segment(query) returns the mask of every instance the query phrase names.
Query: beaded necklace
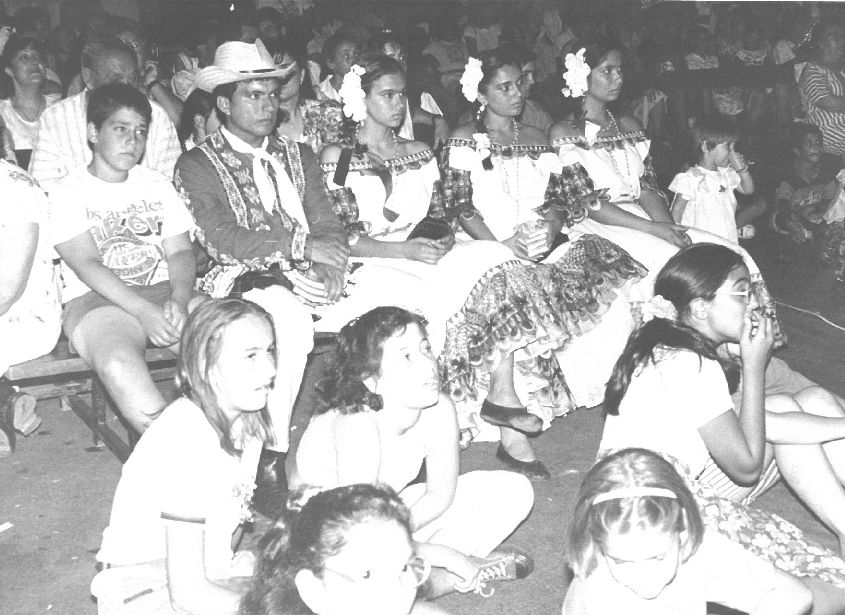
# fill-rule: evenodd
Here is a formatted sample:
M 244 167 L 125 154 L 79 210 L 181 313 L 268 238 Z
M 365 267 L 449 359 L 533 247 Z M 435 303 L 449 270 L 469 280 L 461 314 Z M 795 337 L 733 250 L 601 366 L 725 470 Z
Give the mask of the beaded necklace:
M 514 191 L 511 190 L 511 184 L 510 175 L 506 166 L 506 159 L 502 157 L 499 170 L 501 177 L 503 187 L 506 193 L 514 198 L 517 203 L 517 220 L 519 220 L 520 209 L 519 188 L 519 167 L 520 157 L 514 152 L 513 158 L 515 169 L 515 177 L 513 183 Z M 518 123 L 515 118 L 512 118 L 512 128 L 513 134 L 512 149 L 518 144 L 519 136 L 519 132 Z
M 612 147 L 607 150 L 610 161 L 617 175 L 627 189 L 626 195 L 632 197 L 634 193 L 634 188 L 630 181 L 631 175 L 630 163 L 629 162 L 627 148 L 623 142 L 621 148 L 625 161 L 626 174 L 623 175 L 615 157 L 616 147 Z M 610 119 L 610 123 L 617 136 L 621 135 L 618 125 L 613 115 L 608 108 L 607 113 Z

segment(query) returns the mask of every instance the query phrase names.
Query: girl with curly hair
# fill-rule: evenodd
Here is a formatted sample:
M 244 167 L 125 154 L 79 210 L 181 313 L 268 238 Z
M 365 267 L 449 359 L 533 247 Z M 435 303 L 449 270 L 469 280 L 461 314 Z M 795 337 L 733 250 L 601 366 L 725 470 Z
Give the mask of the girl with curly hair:
M 454 406 L 449 397 L 441 393 L 437 364 L 429 343 L 423 319 L 398 307 L 380 307 L 369 312 L 341 329 L 336 356 L 320 388 L 325 402 L 321 412 L 312 419 L 298 447 L 293 485 L 310 487 L 311 492 L 354 483 L 384 483 L 395 489 L 410 509 L 411 528 L 420 554 L 428 559 L 434 568 L 426 596 L 435 597 L 454 590 L 489 595 L 492 581 L 524 578 L 534 569 L 529 555 L 513 547 L 500 547 L 500 543 L 529 515 L 533 502 L 533 488 L 523 475 L 505 471 L 477 471 L 459 475 L 458 430 Z M 424 464 L 425 481 L 414 482 Z

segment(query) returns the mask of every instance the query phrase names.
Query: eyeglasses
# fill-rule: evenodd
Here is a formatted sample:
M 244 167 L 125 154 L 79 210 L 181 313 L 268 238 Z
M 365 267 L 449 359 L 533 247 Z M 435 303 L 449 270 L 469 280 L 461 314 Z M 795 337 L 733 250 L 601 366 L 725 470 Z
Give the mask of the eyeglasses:
M 420 557 L 415 557 L 410 560 L 398 571 L 397 576 L 401 581 L 412 581 L 415 587 L 419 587 L 427 581 L 431 573 L 431 565 L 424 559 Z M 370 584 L 383 581 L 391 579 L 389 574 L 376 573 L 376 571 L 370 570 L 366 570 L 355 576 L 324 566 L 323 570 L 334 574 L 354 584 L 359 585 Z
M 743 291 L 735 291 L 719 290 L 714 294 L 720 295 L 724 295 L 742 297 L 749 301 L 753 296 L 755 296 L 753 288 L 749 287 L 749 288 Z

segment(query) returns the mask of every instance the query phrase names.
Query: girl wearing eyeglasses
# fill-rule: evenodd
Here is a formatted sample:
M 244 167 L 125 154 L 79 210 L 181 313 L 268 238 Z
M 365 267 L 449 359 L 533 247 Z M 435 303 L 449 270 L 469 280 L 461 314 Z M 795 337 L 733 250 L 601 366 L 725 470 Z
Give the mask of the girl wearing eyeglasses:
M 782 476 L 801 499 L 845 543 L 845 415 L 841 399 L 820 388 L 775 358 L 770 360 L 773 341 L 773 320 L 761 306 L 741 255 L 717 244 L 694 244 L 671 258 L 655 278 L 655 300 L 643 306 L 644 325 L 632 334 L 607 386 L 605 404 L 608 415 L 599 451 L 636 446 L 674 456 L 703 485 L 729 501 L 749 504 Z M 738 357 L 729 352 L 730 345 L 739 343 Z
M 251 587 L 241 602 L 240 615 L 407 615 L 412 612 L 416 615 L 444 613 L 426 602 L 415 605 L 418 588 L 427 581 L 431 568 L 414 550 L 408 509 L 389 487 L 356 484 L 325 491 L 311 498 L 299 512 L 280 522 L 261 539 L 258 548 L 258 561 Z

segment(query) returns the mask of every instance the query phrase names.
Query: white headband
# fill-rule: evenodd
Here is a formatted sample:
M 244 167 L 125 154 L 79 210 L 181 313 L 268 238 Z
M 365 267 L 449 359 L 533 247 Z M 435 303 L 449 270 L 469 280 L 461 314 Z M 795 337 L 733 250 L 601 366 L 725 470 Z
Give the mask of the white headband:
M 591 505 L 593 505 L 611 500 L 628 498 L 652 496 L 653 497 L 662 497 L 677 500 L 677 495 L 673 492 L 667 489 L 661 488 L 640 486 L 638 487 L 629 487 L 614 489 L 596 496 L 593 500 Z

